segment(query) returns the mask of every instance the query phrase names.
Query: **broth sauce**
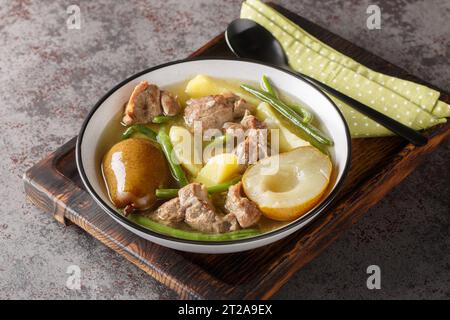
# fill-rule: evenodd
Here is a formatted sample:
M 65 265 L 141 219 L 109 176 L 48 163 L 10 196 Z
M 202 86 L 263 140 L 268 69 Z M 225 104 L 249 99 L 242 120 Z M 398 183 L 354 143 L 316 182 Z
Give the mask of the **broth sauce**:
M 97 176 L 103 183 L 101 184 L 105 193 L 108 193 L 102 172 L 102 161 L 104 156 L 112 146 L 121 141 L 122 135 L 127 128 L 121 123 L 121 121 L 123 114 L 123 107 L 106 126 L 99 140 L 96 152 L 96 161 L 98 164 Z M 186 85 L 190 79 L 162 88 L 176 95 L 182 108 L 184 108 L 189 97 L 185 92 Z M 277 229 L 289 223 L 272 220 L 262 216 L 257 224 L 257 228 L 263 233 Z M 225 201 L 226 192 L 219 194 L 215 194 L 212 199 L 216 207 L 223 212 L 224 210 L 223 205 Z M 172 125 L 185 126 L 185 124 L 182 116 L 178 116 L 174 119 L 164 125 L 168 127 Z M 283 100 L 289 103 L 299 103 L 299 101 L 291 98 L 282 92 L 280 92 L 280 96 L 282 96 Z M 194 230 L 184 223 L 181 223 L 176 227 L 185 230 Z M 226 81 L 235 85 L 238 85 L 242 82 L 238 80 L 226 80 Z M 156 124 L 150 124 L 149 127 L 157 131 L 160 125 Z M 138 133 L 133 136 L 147 139 L 145 136 Z M 177 187 L 176 183 L 172 180 L 170 187 L 175 188 Z M 154 209 L 155 209 L 165 201 L 158 201 Z M 320 127 L 320 124 L 314 121 L 316 126 Z M 250 83 L 257 88 L 258 84 Z M 127 104 L 125 100 L 123 104 Z

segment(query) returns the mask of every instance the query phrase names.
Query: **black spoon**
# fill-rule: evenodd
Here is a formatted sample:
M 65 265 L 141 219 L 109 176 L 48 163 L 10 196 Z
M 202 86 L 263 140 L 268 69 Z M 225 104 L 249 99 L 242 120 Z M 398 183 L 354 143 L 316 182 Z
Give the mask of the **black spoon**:
M 286 55 L 281 45 L 276 38 L 274 38 L 270 32 L 252 20 L 246 19 L 237 19 L 229 24 L 225 33 L 226 42 L 233 53 L 238 57 L 260 61 L 281 67 L 295 73 L 301 78 L 311 83 L 339 99 L 391 131 L 404 138 L 413 144 L 419 146 L 425 145 L 428 140 L 425 136 L 389 117 L 326 85 L 308 76 L 293 70 L 289 67 Z

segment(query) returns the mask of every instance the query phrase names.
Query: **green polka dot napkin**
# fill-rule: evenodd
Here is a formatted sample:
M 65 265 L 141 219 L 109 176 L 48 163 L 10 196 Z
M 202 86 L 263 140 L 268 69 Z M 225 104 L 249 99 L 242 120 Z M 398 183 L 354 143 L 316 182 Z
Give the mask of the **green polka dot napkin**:
M 288 57 L 290 66 L 296 70 L 323 82 L 345 94 L 391 117 L 404 124 L 417 130 L 428 128 L 437 124 L 446 122 L 446 117 L 450 117 L 450 105 L 438 100 L 440 93 L 428 87 L 373 71 L 316 39 L 301 28 L 275 10 L 258 0 L 247 0 L 242 4 L 241 13 L 241 18 L 251 19 L 268 29 L 281 43 Z M 343 113 L 353 137 L 370 137 L 391 135 L 391 132 L 334 97 L 330 96 Z

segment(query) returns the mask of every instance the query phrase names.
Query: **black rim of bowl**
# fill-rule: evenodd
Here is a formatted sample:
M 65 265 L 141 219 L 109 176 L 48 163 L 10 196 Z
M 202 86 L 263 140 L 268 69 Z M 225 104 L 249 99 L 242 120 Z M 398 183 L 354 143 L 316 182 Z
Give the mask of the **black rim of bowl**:
M 107 213 L 114 219 L 119 220 L 131 228 L 154 237 L 160 238 L 168 241 L 187 244 L 210 246 L 220 246 L 247 243 L 265 239 L 285 232 L 301 224 L 306 220 L 311 219 L 310 223 L 320 215 L 324 210 L 334 199 L 341 188 L 350 168 L 351 150 L 351 139 L 348 126 L 341 112 L 332 100 L 315 85 L 300 78 L 293 72 L 268 64 L 248 59 L 223 57 L 199 57 L 195 58 L 189 58 L 170 62 L 146 69 L 129 77 L 112 88 L 100 99 L 90 111 L 83 123 L 76 142 L 76 160 L 78 171 L 83 182 L 89 193 L 102 208 Z M 104 201 L 96 192 L 90 183 L 83 166 L 81 155 L 81 145 L 83 141 L 83 136 L 91 118 L 96 111 L 103 103 L 108 98 L 116 91 L 129 82 L 143 75 L 168 66 L 189 62 L 204 60 L 217 60 L 236 61 L 252 63 L 269 67 L 286 73 L 302 81 L 313 88 L 326 98 L 336 110 L 344 126 L 348 152 L 345 166 L 342 173 L 341 178 L 337 181 L 335 186 L 328 196 L 321 201 L 318 206 L 304 215 L 282 227 L 266 233 L 247 238 L 233 240 L 219 241 L 212 241 L 190 240 L 178 238 L 153 231 L 138 224 L 130 220 L 116 211 L 112 206 Z

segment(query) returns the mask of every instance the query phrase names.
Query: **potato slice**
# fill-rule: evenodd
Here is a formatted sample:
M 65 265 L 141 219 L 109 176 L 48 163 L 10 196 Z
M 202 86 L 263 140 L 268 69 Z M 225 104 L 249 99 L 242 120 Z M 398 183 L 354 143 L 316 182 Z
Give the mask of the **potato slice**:
M 255 202 L 266 217 L 280 221 L 289 221 L 297 218 L 307 212 L 318 203 L 325 192 L 329 183 L 332 170 L 332 164 L 328 156 L 311 146 L 305 146 L 293 150 L 289 152 L 266 158 L 260 161 L 246 171 L 242 179 L 244 190 L 248 198 Z
M 238 158 L 235 154 L 229 153 L 222 153 L 211 158 L 206 164 L 200 171 L 196 179 L 196 181 L 203 184 L 207 187 L 213 186 L 226 181 L 230 180 L 239 174 L 240 166 L 238 162 Z
M 204 75 L 198 75 L 190 80 L 187 85 L 185 91 L 191 98 L 199 98 L 204 96 L 221 94 L 227 92 L 231 92 L 237 95 L 246 100 L 246 101 L 255 105 L 257 105 L 261 102 L 256 98 L 249 94 L 238 85 L 234 83 L 225 80 L 214 78 Z
M 169 137 L 172 144 L 175 155 L 177 159 L 180 163 L 182 167 L 186 169 L 192 177 L 196 177 L 203 165 L 195 163 L 194 158 L 194 138 L 190 131 L 183 127 L 179 126 L 171 126 L 169 133 Z M 200 157 L 201 160 L 201 154 Z
M 289 123 L 283 119 L 281 115 L 276 112 L 269 104 L 264 102 L 259 104 L 257 108 L 256 115 L 258 119 L 265 122 L 269 129 L 279 129 L 279 141 L 280 153 L 289 151 L 299 147 L 308 146 L 311 144 L 301 138 L 295 133 L 297 130 Z

